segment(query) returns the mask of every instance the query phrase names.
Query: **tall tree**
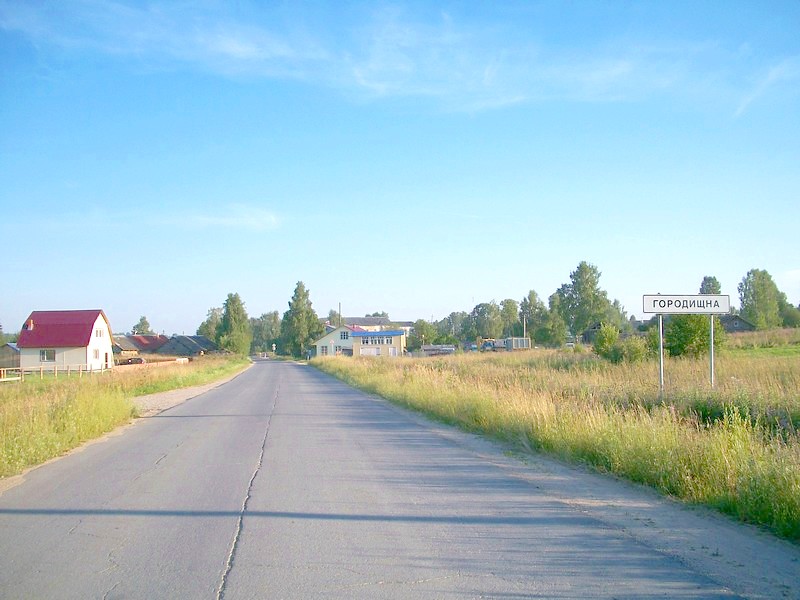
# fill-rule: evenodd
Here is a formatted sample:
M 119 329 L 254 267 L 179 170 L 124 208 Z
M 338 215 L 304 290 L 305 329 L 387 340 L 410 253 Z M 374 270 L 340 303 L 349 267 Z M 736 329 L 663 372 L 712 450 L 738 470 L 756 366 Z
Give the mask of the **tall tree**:
M 467 338 L 461 338 L 462 332 L 462 324 L 469 316 L 466 312 L 460 311 L 462 312 L 451 312 L 448 316 L 436 323 L 440 339 L 448 338 L 452 343 L 452 340 L 465 339 Z
M 795 328 L 800 327 L 800 311 L 789 302 L 785 293 L 780 292 L 779 297 L 779 311 L 782 321 L 783 327 L 788 327 Z
M 613 311 L 613 306 L 609 301 L 606 292 L 599 288 L 600 273 L 597 267 L 583 260 L 570 275 L 570 283 L 562 285 L 556 293 L 560 296 L 559 308 L 562 318 L 574 335 L 579 336 L 588 328 L 596 322 L 605 322 L 612 318 L 616 321 L 623 322 L 625 318 L 617 319 Z
M 304 356 L 308 351 L 312 342 L 321 335 L 324 329 L 312 307 L 309 297 L 309 293 L 302 281 L 298 281 L 292 298 L 289 302 L 289 308 L 284 314 L 281 324 L 281 334 L 284 350 L 294 356 Z
M 554 346 L 560 346 L 565 343 L 568 333 L 568 327 L 561 315 L 563 311 L 560 306 L 561 300 L 561 295 L 557 292 L 550 296 L 549 301 L 549 308 L 545 321 L 541 327 L 537 329 L 534 336 L 534 340 L 539 343 Z
M 664 344 L 665 348 L 671 356 L 687 355 L 692 356 L 699 356 L 709 352 L 710 334 L 710 321 L 707 315 L 697 314 L 681 314 L 671 316 L 667 321 L 664 327 Z M 723 346 L 725 339 L 725 333 L 718 316 L 714 316 L 714 348 Z
M 139 320 L 132 328 L 131 333 L 135 335 L 153 335 L 154 333 L 146 317 L 147 316 L 141 316 Z
M 489 303 L 481 303 L 474 308 L 470 316 L 474 322 L 477 336 L 486 339 L 493 339 L 501 337 L 503 329 L 503 323 L 500 309 L 496 302 L 493 301 Z
M 272 312 L 263 314 L 259 317 L 250 319 L 253 338 L 251 346 L 251 352 L 266 352 L 271 351 L 273 343 L 277 345 L 280 335 L 280 316 L 277 310 Z
M 783 320 L 780 313 L 780 298 L 781 294 L 771 276 L 766 270 L 750 269 L 738 287 L 742 317 L 754 324 L 759 329 L 781 327 Z
M 540 328 L 544 326 L 547 316 L 547 308 L 534 290 L 530 290 L 527 296 L 522 299 L 519 306 L 519 321 L 524 323 L 524 329 L 529 338 L 535 339 L 535 332 Z
M 196 334 L 204 336 L 218 344 L 219 343 L 218 332 L 222 318 L 222 313 L 223 311 L 221 307 L 213 307 L 208 310 L 207 317 L 198 328 Z
M 500 307 L 502 326 L 502 335 L 505 337 L 510 337 L 515 336 L 517 327 L 520 323 L 518 314 L 519 306 L 515 300 L 511 299 L 506 299 L 501 302 Z
M 229 293 L 223 307 L 222 316 L 218 330 L 219 347 L 241 355 L 247 355 L 250 351 L 253 334 L 250 326 L 250 322 L 243 303 L 238 293 Z
M 434 344 L 438 343 L 439 334 L 436 326 L 422 319 L 415 321 L 413 332 L 409 338 L 408 343 L 409 350 L 415 350 L 420 348 L 424 345 Z
M 345 324 L 342 315 L 338 311 L 334 309 L 330 309 L 328 315 L 328 324 L 334 327 L 338 327 Z
M 705 276 L 702 281 L 700 286 L 699 293 L 706 295 L 717 295 L 721 294 L 721 285 L 715 276 Z

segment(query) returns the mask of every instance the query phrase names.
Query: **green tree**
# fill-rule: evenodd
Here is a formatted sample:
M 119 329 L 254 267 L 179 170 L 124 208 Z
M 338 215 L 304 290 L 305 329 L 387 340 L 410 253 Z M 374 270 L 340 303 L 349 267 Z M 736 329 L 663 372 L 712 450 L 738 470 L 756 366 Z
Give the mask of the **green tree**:
M 617 344 L 619 339 L 619 331 L 614 325 L 602 324 L 594 339 L 593 347 L 593 351 L 600 356 L 607 359 L 611 359 L 614 348 Z
M 223 306 L 222 315 L 217 334 L 220 348 L 242 355 L 247 355 L 250 351 L 253 334 L 250 326 L 250 322 L 243 303 L 238 293 L 229 293 Z
M 344 320 L 342 316 L 338 311 L 334 309 L 330 309 L 328 315 L 328 324 L 334 327 L 338 327 L 345 324 Z
M 439 339 L 446 339 L 450 341 L 441 343 L 458 343 L 459 339 L 466 339 L 460 337 L 462 333 L 462 323 L 470 316 L 465 312 L 453 312 L 443 319 L 437 322 L 436 325 L 439 335 Z
M 434 344 L 438 343 L 439 333 L 435 325 L 422 319 L 415 321 L 413 331 L 408 341 L 408 350 L 418 350 L 424 345 Z
M 556 293 L 560 296 L 559 309 L 562 318 L 574 336 L 579 336 L 594 323 L 601 322 L 612 322 L 621 326 L 627 320 L 621 312 L 618 303 L 614 305 L 608 300 L 607 293 L 599 288 L 600 273 L 597 267 L 586 262 L 582 261 L 570 275 L 570 283 L 562 285 Z
M 147 316 L 141 316 L 139 320 L 132 328 L 131 333 L 134 335 L 153 335 L 154 333 L 146 317 Z
M 389 317 L 388 313 L 384 311 L 378 312 L 377 311 L 370 314 L 364 315 L 367 317 L 383 317 L 388 319 Z
M 518 312 L 519 310 L 519 305 L 514 299 L 506 299 L 501 302 L 500 307 L 502 326 L 502 333 L 503 337 L 510 337 L 515 336 L 517 327 L 520 323 Z
M 542 326 L 535 331 L 534 338 L 535 342 L 552 346 L 561 346 L 565 343 L 568 333 L 567 325 L 561 315 L 562 311 L 560 306 L 561 300 L 561 296 L 556 292 L 549 297 L 549 309 L 545 320 Z
M 757 329 L 766 329 L 780 327 L 783 322 L 780 311 L 780 302 L 781 294 L 771 276 L 766 270 L 751 269 L 745 276 L 738 287 L 741 307 L 741 316 L 755 325 Z
M 207 317 L 197 329 L 197 335 L 202 335 L 218 344 L 219 343 L 218 332 L 222 318 L 223 309 L 219 307 L 215 307 L 208 310 Z
M 702 281 L 700 286 L 699 293 L 706 295 L 717 295 L 721 294 L 721 285 L 715 276 L 705 276 Z
M 779 310 L 781 317 L 783 326 L 794 328 L 800 327 L 800 309 L 789 303 L 785 294 L 781 292 L 779 299 Z
M 259 317 L 250 320 L 253 337 L 251 348 L 251 352 L 268 352 L 272 350 L 272 344 L 278 344 L 280 336 L 280 327 L 281 319 L 277 310 L 272 312 L 263 314 Z
M 709 353 L 710 331 L 710 320 L 707 315 L 697 314 L 672 315 L 664 324 L 664 346 L 670 356 L 688 355 L 694 357 Z M 725 332 L 718 317 L 714 315 L 714 345 L 717 349 L 725 343 Z
M 534 290 L 530 290 L 527 296 L 522 299 L 519 305 L 519 321 L 524 324 L 524 330 L 528 337 L 535 339 L 535 332 L 545 325 L 548 310 L 537 294 Z
M 471 313 L 471 317 L 474 322 L 477 336 L 486 339 L 493 339 L 501 337 L 503 329 L 502 315 L 499 307 L 495 301 L 488 303 L 482 303 L 476 306 Z
M 294 356 L 298 357 L 306 355 L 314 341 L 322 335 L 324 328 L 312 307 L 308 291 L 302 281 L 298 281 L 292 298 L 289 302 L 289 308 L 284 314 L 281 324 L 281 336 L 284 351 Z

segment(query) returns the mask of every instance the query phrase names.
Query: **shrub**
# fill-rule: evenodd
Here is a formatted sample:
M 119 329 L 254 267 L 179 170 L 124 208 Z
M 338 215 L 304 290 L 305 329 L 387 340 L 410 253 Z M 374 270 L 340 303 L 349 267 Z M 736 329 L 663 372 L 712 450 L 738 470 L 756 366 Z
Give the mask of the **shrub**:
M 605 324 L 601 324 L 601 326 L 595 337 L 593 348 L 595 353 L 604 358 L 611 359 L 611 355 L 619 338 L 619 332 L 615 326 Z

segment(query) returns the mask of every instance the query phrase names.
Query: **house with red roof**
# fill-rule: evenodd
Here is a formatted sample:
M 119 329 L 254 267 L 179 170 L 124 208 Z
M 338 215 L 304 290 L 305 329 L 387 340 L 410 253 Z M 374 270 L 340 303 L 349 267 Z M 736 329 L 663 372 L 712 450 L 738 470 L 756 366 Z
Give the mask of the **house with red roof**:
M 91 371 L 112 368 L 114 364 L 112 347 L 113 341 L 110 324 L 104 312 L 98 308 L 93 310 L 33 311 L 23 325 L 17 344 L 20 351 L 20 367 L 25 369 L 42 367 L 49 370 L 82 369 Z

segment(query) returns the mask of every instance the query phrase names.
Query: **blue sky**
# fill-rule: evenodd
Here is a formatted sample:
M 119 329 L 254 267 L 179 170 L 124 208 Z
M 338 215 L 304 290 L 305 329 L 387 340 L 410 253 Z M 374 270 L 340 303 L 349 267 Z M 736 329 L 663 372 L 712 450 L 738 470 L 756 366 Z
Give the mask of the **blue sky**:
M 211 308 L 238 291 L 251 316 L 286 308 L 297 281 L 304 280 L 319 315 L 340 304 L 348 316 L 386 310 L 394 320 L 437 319 L 491 300 L 520 299 L 532 288 L 546 301 L 583 259 L 599 267 L 602 287 L 632 314 L 641 315 L 643 293 L 693 294 L 706 274 L 716 276 L 738 306 L 737 285 L 751 268 L 767 269 L 793 304 L 800 302 L 800 10 L 799 2 L 306 2 L 0 2 L 0 235 L 4 241 L 0 322 L 6 332 L 16 331 L 32 309 L 104 308 L 116 332 L 128 331 L 142 314 L 159 333 L 193 333 Z

